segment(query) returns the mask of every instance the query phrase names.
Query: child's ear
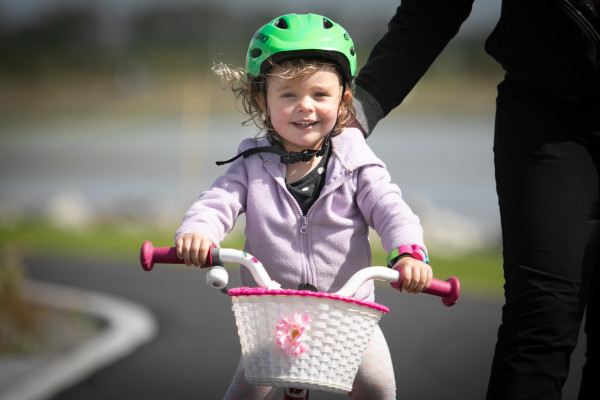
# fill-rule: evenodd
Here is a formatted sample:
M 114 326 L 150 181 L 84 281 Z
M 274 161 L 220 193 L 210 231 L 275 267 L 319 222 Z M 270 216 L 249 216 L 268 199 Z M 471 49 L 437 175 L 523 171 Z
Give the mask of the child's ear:
M 342 98 L 342 103 L 347 104 L 345 105 L 349 104 L 353 97 L 353 93 L 347 90 L 346 90 L 343 95 Z M 338 111 L 339 116 L 342 112 L 342 107 L 340 107 Z
M 346 90 L 343 95 L 343 100 L 344 102 L 348 102 L 352 99 L 353 93 L 348 90 Z

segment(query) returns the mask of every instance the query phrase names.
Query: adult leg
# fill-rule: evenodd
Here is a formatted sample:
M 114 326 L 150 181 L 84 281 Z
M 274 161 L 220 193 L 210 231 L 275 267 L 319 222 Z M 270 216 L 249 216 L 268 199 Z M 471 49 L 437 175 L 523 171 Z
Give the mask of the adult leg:
M 593 261 L 594 268 L 593 269 L 586 312 L 586 323 L 585 327 L 586 339 L 586 362 L 583 368 L 581 387 L 578 399 L 581 400 L 597 399 L 597 390 L 595 386 L 598 379 L 598 371 L 600 371 L 600 350 L 599 346 L 600 336 L 600 296 L 598 292 L 600 289 L 600 205 L 598 205 L 595 213 L 590 220 L 590 224 L 592 231 L 592 239 L 588 255 Z M 596 167 L 600 170 L 600 121 L 594 135 L 598 141 L 594 151 Z
M 589 214 L 598 204 L 598 172 L 587 145 L 580 135 L 580 130 L 571 123 L 571 110 L 562 108 L 559 99 L 554 99 L 541 92 L 504 82 L 499 88 L 496 122 L 495 153 L 496 175 L 502 226 L 505 286 L 505 299 L 488 390 L 487 399 L 560 399 L 562 387 L 568 374 L 570 356 L 576 344 L 579 330 L 588 295 L 592 264 L 585 256 L 590 240 Z
M 590 295 L 588 302 L 585 330 L 587 343 L 586 352 L 586 362 L 583 368 L 582 379 L 578 400 L 585 400 L 596 399 L 598 395 L 596 384 L 598 380 L 598 372 L 600 369 L 600 351 L 598 344 L 600 332 L 598 331 L 599 317 L 599 299 L 598 290 L 600 287 L 600 264 L 596 263 L 594 269 L 592 282 L 593 287 L 590 291 Z

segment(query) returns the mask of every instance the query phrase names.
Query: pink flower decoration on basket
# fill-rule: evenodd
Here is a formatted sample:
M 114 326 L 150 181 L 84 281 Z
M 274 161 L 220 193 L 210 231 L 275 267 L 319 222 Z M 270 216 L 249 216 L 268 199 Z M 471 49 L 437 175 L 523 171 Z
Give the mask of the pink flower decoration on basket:
M 303 316 L 299 313 L 295 313 L 294 318 L 285 318 L 281 320 L 277 326 L 277 329 L 275 333 L 277 338 L 277 342 L 280 346 L 283 353 L 288 357 L 300 355 L 307 352 L 307 348 L 303 342 L 304 338 L 304 332 L 306 328 L 305 323 L 310 320 L 309 314 Z

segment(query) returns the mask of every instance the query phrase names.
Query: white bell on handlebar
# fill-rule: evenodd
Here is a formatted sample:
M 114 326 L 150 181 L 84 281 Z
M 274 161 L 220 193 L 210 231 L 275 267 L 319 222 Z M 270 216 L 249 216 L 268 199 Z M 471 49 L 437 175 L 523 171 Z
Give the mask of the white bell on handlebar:
M 221 266 L 213 266 L 207 271 L 206 278 L 206 284 L 212 288 L 220 290 L 226 287 L 228 283 L 228 274 L 225 268 Z

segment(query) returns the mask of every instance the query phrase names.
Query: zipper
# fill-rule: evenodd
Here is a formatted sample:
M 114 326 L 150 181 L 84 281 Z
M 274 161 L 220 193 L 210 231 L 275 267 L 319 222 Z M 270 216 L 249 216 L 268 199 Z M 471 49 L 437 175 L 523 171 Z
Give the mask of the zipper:
M 308 232 L 308 217 L 304 215 L 302 215 L 301 218 L 301 224 L 300 233 L 304 234 Z
M 314 286 L 318 282 L 315 282 L 314 269 L 310 264 L 310 256 L 308 256 L 308 239 L 307 235 L 308 231 L 309 218 L 305 215 L 301 215 L 300 220 L 300 231 L 301 235 L 300 236 L 301 246 L 304 250 L 305 255 L 303 258 L 303 276 L 301 279 L 300 285 Z
M 307 242 L 306 233 L 308 233 L 309 217 L 303 214 L 300 205 L 287 189 L 285 185 L 280 183 L 269 169 L 265 168 L 267 172 L 271 177 L 283 190 L 291 201 L 292 201 L 300 215 L 300 234 L 301 248 L 307 251 Z M 317 282 L 314 282 L 314 275 L 310 266 L 309 257 L 304 257 L 302 271 L 303 276 L 299 284 L 312 286 Z
M 569 15 L 578 22 L 579 22 L 586 32 L 591 35 L 594 40 L 600 45 L 600 34 L 596 30 L 592 24 L 569 0 L 559 0 L 560 5 L 567 13 Z
M 301 222 L 300 233 L 305 234 L 308 232 L 309 216 L 315 206 L 327 196 L 339 188 L 347 179 L 347 177 L 351 175 L 351 171 L 345 169 L 345 177 L 338 177 L 333 185 L 324 187 L 325 191 L 322 191 L 318 198 L 315 201 L 306 214 L 301 216 Z M 310 257 L 307 257 L 306 264 L 306 268 L 305 272 L 306 276 L 307 284 L 316 285 L 318 288 L 319 283 L 316 274 L 316 270 L 317 266 L 311 266 Z M 303 246 L 307 252 L 309 251 L 308 246 L 309 245 L 305 236 L 303 236 Z M 308 281 L 308 277 L 311 277 L 310 282 Z
M 310 214 L 315 205 L 325 197 L 337 189 L 346 181 L 347 177 L 351 175 L 352 171 L 345 169 L 345 177 L 341 177 L 337 179 L 334 185 L 328 187 L 326 191 L 321 193 L 308 211 L 307 215 L 303 215 L 300 206 L 294 197 L 288 192 L 284 184 L 283 186 L 284 190 L 296 206 L 297 210 L 301 214 L 300 221 L 300 230 L 302 243 L 302 247 L 308 252 L 308 244 L 305 235 L 308 232 L 309 218 L 308 214 Z M 307 256 L 305 260 L 304 277 L 304 282 L 300 283 L 313 285 L 319 282 L 315 282 L 315 271 L 311 266 Z M 276 182 L 279 182 L 267 167 L 267 171 Z

